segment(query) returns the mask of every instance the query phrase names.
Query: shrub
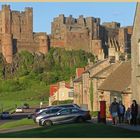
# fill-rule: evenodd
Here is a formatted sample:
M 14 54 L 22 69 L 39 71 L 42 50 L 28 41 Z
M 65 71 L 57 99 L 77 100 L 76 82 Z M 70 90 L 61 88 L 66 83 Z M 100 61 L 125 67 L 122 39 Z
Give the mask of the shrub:
M 66 100 L 62 101 L 55 101 L 51 104 L 53 105 L 62 104 L 68 104 L 73 103 L 73 100 Z

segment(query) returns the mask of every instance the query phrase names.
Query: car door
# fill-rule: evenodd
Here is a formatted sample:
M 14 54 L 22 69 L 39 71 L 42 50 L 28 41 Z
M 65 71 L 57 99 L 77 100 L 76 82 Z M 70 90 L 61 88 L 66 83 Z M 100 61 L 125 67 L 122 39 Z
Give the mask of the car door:
M 53 119 L 53 122 L 57 123 L 61 123 L 66 121 L 67 120 L 68 120 L 70 113 L 70 109 L 63 109 L 57 113 L 52 119 Z

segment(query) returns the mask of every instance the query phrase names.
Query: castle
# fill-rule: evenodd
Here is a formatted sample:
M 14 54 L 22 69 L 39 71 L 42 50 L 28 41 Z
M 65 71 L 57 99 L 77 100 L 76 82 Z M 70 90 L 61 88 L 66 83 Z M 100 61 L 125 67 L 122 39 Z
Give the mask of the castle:
M 3 5 L 1 10 L 0 13 L 0 53 L 1 51 L 3 55 L 6 61 L 6 62 L 11 63 L 13 58 L 13 55 L 17 52 L 19 52 L 23 50 L 26 50 L 30 52 L 36 52 L 47 53 L 48 51 L 49 44 L 48 37 L 46 33 L 34 33 L 33 30 L 33 9 L 31 8 L 25 8 L 25 11 L 21 12 L 17 11 L 11 11 L 10 6 L 8 5 Z
M 84 18 L 81 14 L 78 19 L 74 18 L 70 15 L 69 17 L 65 17 L 64 15 L 60 15 L 53 20 L 51 28 L 51 35 L 46 35 L 48 34 L 44 32 L 38 33 L 33 33 L 33 8 L 25 8 L 25 11 L 20 12 L 11 10 L 9 5 L 3 5 L 0 14 L 0 51 L 3 55 L 7 63 L 12 63 L 12 60 L 15 53 L 24 50 L 30 51 L 28 52 L 42 53 L 46 54 L 50 47 L 59 47 L 64 48 L 68 50 L 77 50 L 81 49 L 92 53 L 97 56 L 98 60 L 102 60 L 105 58 L 110 57 L 114 58 L 121 53 L 130 53 L 131 47 L 131 40 L 130 40 L 132 32 L 132 26 L 124 27 L 120 27 L 120 23 L 114 22 L 108 22 L 101 24 L 100 18 L 88 17 Z
M 132 26 L 124 27 L 120 27 L 120 23 L 114 22 L 106 22 L 101 25 L 100 20 L 100 18 L 88 17 L 84 18 L 81 14 L 78 19 L 73 18 L 71 15 L 68 17 L 63 16 L 65 15 L 59 15 L 59 17 L 54 18 L 54 21 L 52 22 L 51 35 L 51 46 L 56 47 L 62 47 L 68 49 L 82 49 L 88 52 L 90 52 L 98 56 L 99 59 L 103 59 L 109 56 L 111 57 L 115 57 L 116 53 L 120 52 L 123 53 L 125 52 L 130 53 L 131 47 L 131 40 L 130 40 L 132 32 Z

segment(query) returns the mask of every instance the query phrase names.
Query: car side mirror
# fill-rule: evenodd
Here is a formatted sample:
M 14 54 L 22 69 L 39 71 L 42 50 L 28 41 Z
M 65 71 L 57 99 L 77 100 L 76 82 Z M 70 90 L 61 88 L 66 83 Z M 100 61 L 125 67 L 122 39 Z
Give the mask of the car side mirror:
M 59 112 L 55 115 L 59 116 L 60 114 L 60 112 Z

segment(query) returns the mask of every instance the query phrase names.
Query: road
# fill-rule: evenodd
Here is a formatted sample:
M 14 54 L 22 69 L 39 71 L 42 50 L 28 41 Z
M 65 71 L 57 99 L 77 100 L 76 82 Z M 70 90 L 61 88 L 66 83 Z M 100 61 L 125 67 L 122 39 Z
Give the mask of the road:
M 22 113 L 14 113 L 10 116 L 12 116 L 12 119 L 6 119 L 4 120 L 0 119 L 0 125 L 4 124 L 4 123 L 13 121 L 18 120 L 25 118 L 27 118 L 29 114 L 32 114 L 35 110 L 35 108 L 30 108 L 32 109 L 24 109 L 24 112 Z

